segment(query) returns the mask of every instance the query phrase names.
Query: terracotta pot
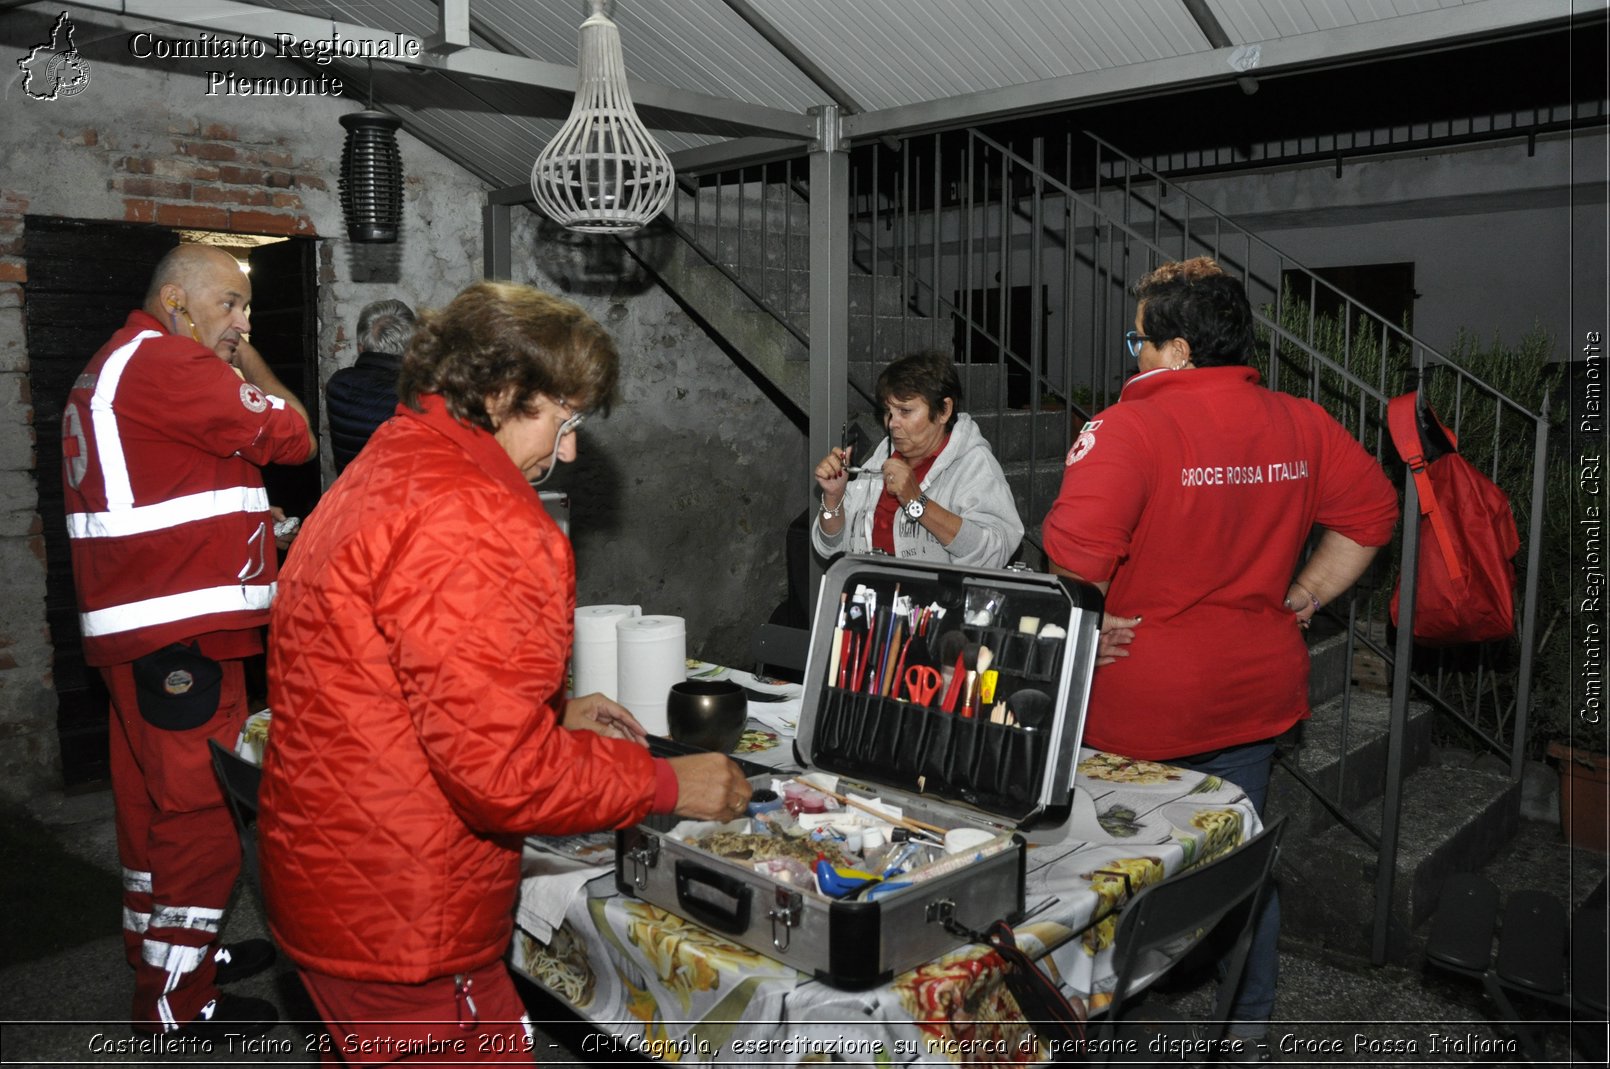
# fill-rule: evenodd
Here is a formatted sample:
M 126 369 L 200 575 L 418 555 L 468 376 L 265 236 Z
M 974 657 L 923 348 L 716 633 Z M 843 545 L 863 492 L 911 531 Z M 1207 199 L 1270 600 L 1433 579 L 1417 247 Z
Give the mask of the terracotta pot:
M 1556 741 L 1549 744 L 1547 753 L 1558 760 L 1560 817 L 1562 830 L 1570 844 L 1607 854 L 1607 840 L 1610 836 L 1610 824 L 1607 820 L 1607 810 L 1610 806 L 1610 759 L 1606 755 L 1573 748 L 1564 743 Z

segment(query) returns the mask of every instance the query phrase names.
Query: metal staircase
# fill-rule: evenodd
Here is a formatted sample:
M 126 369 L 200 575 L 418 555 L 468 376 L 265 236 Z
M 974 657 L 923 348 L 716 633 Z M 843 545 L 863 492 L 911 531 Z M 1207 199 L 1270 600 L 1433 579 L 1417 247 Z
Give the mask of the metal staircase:
M 1246 283 L 1259 321 L 1260 351 L 1253 357 L 1271 387 L 1317 400 L 1394 472 L 1384 407 L 1409 375 L 1437 368 L 1430 392 L 1439 415 L 1460 437 L 1462 452 L 1499 482 L 1515 504 L 1523 535 L 1518 642 L 1441 655 L 1412 649 L 1405 630 L 1388 646 L 1387 601 L 1397 574 L 1418 543 L 1412 527 L 1377 562 L 1348 603 L 1326 607 L 1335 635 L 1316 651 L 1314 717 L 1285 740 L 1270 803 L 1304 828 L 1283 863 L 1291 930 L 1305 929 L 1320 941 L 1383 961 L 1406 954 L 1405 933 L 1428 914 L 1445 873 L 1478 864 L 1513 831 L 1530 690 L 1547 451 L 1548 418 L 1498 391 L 1171 183 L 1092 135 L 1015 146 L 967 129 L 860 147 L 851 154 L 848 391 L 851 414 L 876 428 L 870 390 L 887 360 L 919 348 L 955 349 L 963 376 L 965 404 L 1000 457 L 1034 544 L 1040 520 L 1056 495 L 1070 441 L 1089 414 L 1112 402 L 1131 367 L 1120 340 L 1134 312 L 1126 287 L 1158 262 L 1209 254 Z M 796 160 L 685 180 L 664 221 L 626 244 L 729 349 L 768 381 L 798 423 L 808 411 L 810 201 L 805 164 Z M 1507 762 L 1507 773 L 1461 772 L 1458 792 L 1449 791 L 1449 772 L 1426 764 L 1433 725 L 1471 737 Z M 1391 684 L 1385 695 L 1352 685 L 1354 663 L 1374 658 Z M 1511 463 L 1517 441 L 1531 445 L 1526 463 Z

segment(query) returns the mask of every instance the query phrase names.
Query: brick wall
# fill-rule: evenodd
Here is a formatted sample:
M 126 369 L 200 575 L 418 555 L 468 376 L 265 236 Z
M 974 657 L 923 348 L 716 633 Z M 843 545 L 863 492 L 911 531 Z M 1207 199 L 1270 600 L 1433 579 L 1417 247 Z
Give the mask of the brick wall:
M 441 306 L 482 273 L 481 210 L 487 188 L 467 171 L 402 133 L 405 204 L 402 240 L 395 245 L 355 246 L 345 240 L 335 174 L 345 133 L 338 120 L 356 101 L 310 97 L 285 100 L 204 97 L 201 66 L 131 61 L 124 44 L 135 23 L 74 13 L 78 47 L 90 66 L 90 84 L 77 96 L 49 102 L 7 96 L 1 152 L 0 201 L 0 584 L 8 603 L 0 622 L 0 793 L 25 797 L 60 786 L 49 637 L 44 622 L 44 576 L 22 311 L 28 267 L 22 259 L 22 219 L 28 214 L 318 238 L 318 320 L 321 381 L 354 358 L 351 333 L 361 306 L 382 298 L 401 298 L 417 308 Z M 806 504 L 810 468 L 803 435 L 785 422 L 769 399 L 654 281 L 635 272 L 600 281 L 588 261 L 603 243 L 562 234 L 519 212 L 515 278 L 578 301 L 617 336 L 623 357 L 623 403 L 613 418 L 588 424 L 581 443 L 584 462 L 562 468 L 550 485 L 586 498 L 575 528 L 579 601 L 626 602 L 688 618 L 691 653 L 736 664 L 747 663 L 749 637 L 785 594 L 782 554 L 785 524 Z M 56 13 L 24 8 L 0 19 L 0 55 L 15 56 L 48 36 Z M 291 67 L 270 63 L 260 73 L 298 73 Z M 333 478 L 325 441 L 325 482 Z
M 44 548 L 38 507 L 24 315 L 27 277 L 23 220 L 28 214 L 321 239 L 318 308 L 321 380 L 353 358 L 350 328 L 363 304 L 389 296 L 426 306 L 444 302 L 480 273 L 480 209 L 486 186 L 461 168 L 402 133 L 406 207 L 403 239 L 395 246 L 354 247 L 345 240 L 335 175 L 344 135 L 338 116 L 361 106 L 349 100 L 317 98 L 282 100 L 205 98 L 200 67 L 131 61 L 124 44 L 133 24 L 75 14 L 78 47 L 90 66 L 90 83 L 81 94 L 53 101 L 30 100 L 13 87 L 4 100 L 6 134 L 0 141 L 0 384 L 0 586 L 8 607 L 0 616 L 0 794 L 25 797 L 60 786 L 50 639 L 45 622 Z M 11 12 L 0 32 L 0 54 L 13 57 L 48 36 L 55 11 Z

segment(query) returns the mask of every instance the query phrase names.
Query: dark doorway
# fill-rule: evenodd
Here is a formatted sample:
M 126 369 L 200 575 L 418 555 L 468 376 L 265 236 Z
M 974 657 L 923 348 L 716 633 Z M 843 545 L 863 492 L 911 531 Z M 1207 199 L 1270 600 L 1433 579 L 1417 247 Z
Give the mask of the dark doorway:
M 1006 363 L 1006 408 L 1023 409 L 1030 407 L 1035 381 L 1043 370 L 1046 339 L 1045 329 L 1046 291 L 1042 286 L 1039 323 L 1039 338 L 1035 338 L 1034 291 L 1033 286 L 1016 286 L 1006 290 L 999 286 L 973 290 L 964 296 L 960 291 L 953 295 L 954 308 L 967 307 L 971 325 L 959 314 L 953 315 L 955 355 L 957 363 Z M 980 411 L 992 409 L 998 404 L 996 398 L 969 398 L 964 406 Z M 1003 292 L 1006 296 L 1007 310 L 1003 328 L 1002 302 Z M 1037 360 L 1041 366 L 1031 372 Z M 1002 342 L 1008 355 L 1002 354 Z
M 62 493 L 60 430 L 63 405 L 73 382 L 93 354 L 141 303 L 156 262 L 181 240 L 178 232 L 160 227 L 30 216 L 25 218 L 24 245 L 28 276 L 25 286 L 25 318 L 37 456 L 36 477 L 47 564 L 46 617 L 54 649 L 53 679 L 58 698 L 58 723 L 64 786 L 73 789 L 108 779 L 107 699 L 99 674 L 84 664 L 73 584 Z M 268 249 L 277 249 L 253 275 L 254 291 L 261 286 L 269 298 L 262 303 L 263 327 L 258 326 L 259 302 L 254 292 L 253 337 L 287 387 L 305 401 L 317 425 L 317 353 L 313 340 L 313 240 L 292 239 L 259 249 L 251 261 Z M 304 515 L 318 495 L 318 464 L 307 464 L 288 476 L 276 475 L 288 514 Z M 269 483 L 271 500 L 281 505 L 274 482 Z M 283 276 L 296 275 L 294 286 Z
M 292 239 L 256 247 L 249 255 L 253 291 L 251 308 L 252 342 L 290 392 L 306 404 L 315 437 L 320 433 L 321 396 L 317 369 L 315 241 L 304 239 Z M 312 462 L 293 466 L 273 464 L 264 468 L 264 479 L 271 503 L 284 509 L 287 516 L 306 517 L 321 494 L 321 464 Z

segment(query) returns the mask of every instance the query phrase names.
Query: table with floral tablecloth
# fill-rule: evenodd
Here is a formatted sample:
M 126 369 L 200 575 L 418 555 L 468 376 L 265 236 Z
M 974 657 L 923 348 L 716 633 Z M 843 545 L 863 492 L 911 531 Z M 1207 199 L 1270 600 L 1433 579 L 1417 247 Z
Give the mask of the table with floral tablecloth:
M 962 947 L 867 991 L 841 991 L 660 908 L 616 892 L 613 875 L 590 867 L 555 872 L 536 859 L 521 900 L 547 898 L 553 923 L 520 923 L 511 952 L 511 964 L 596 1024 L 601 1034 L 589 1038 L 599 1056 L 635 1051 L 692 1064 L 795 1065 L 828 1061 L 867 1065 L 1036 1063 L 1047 1055 L 1004 987 L 999 956 L 979 944 Z M 1139 889 L 1235 848 L 1261 829 L 1254 808 L 1239 788 L 1216 777 L 1085 749 L 1079 754 L 1072 833 L 1061 845 L 1030 848 L 1026 888 L 1027 918 L 1015 927 L 1020 946 L 1033 955 L 1053 947 L 1039 962 L 1093 1013 L 1107 1006 L 1114 981 L 1112 941 L 1119 917 L 1113 910 Z

